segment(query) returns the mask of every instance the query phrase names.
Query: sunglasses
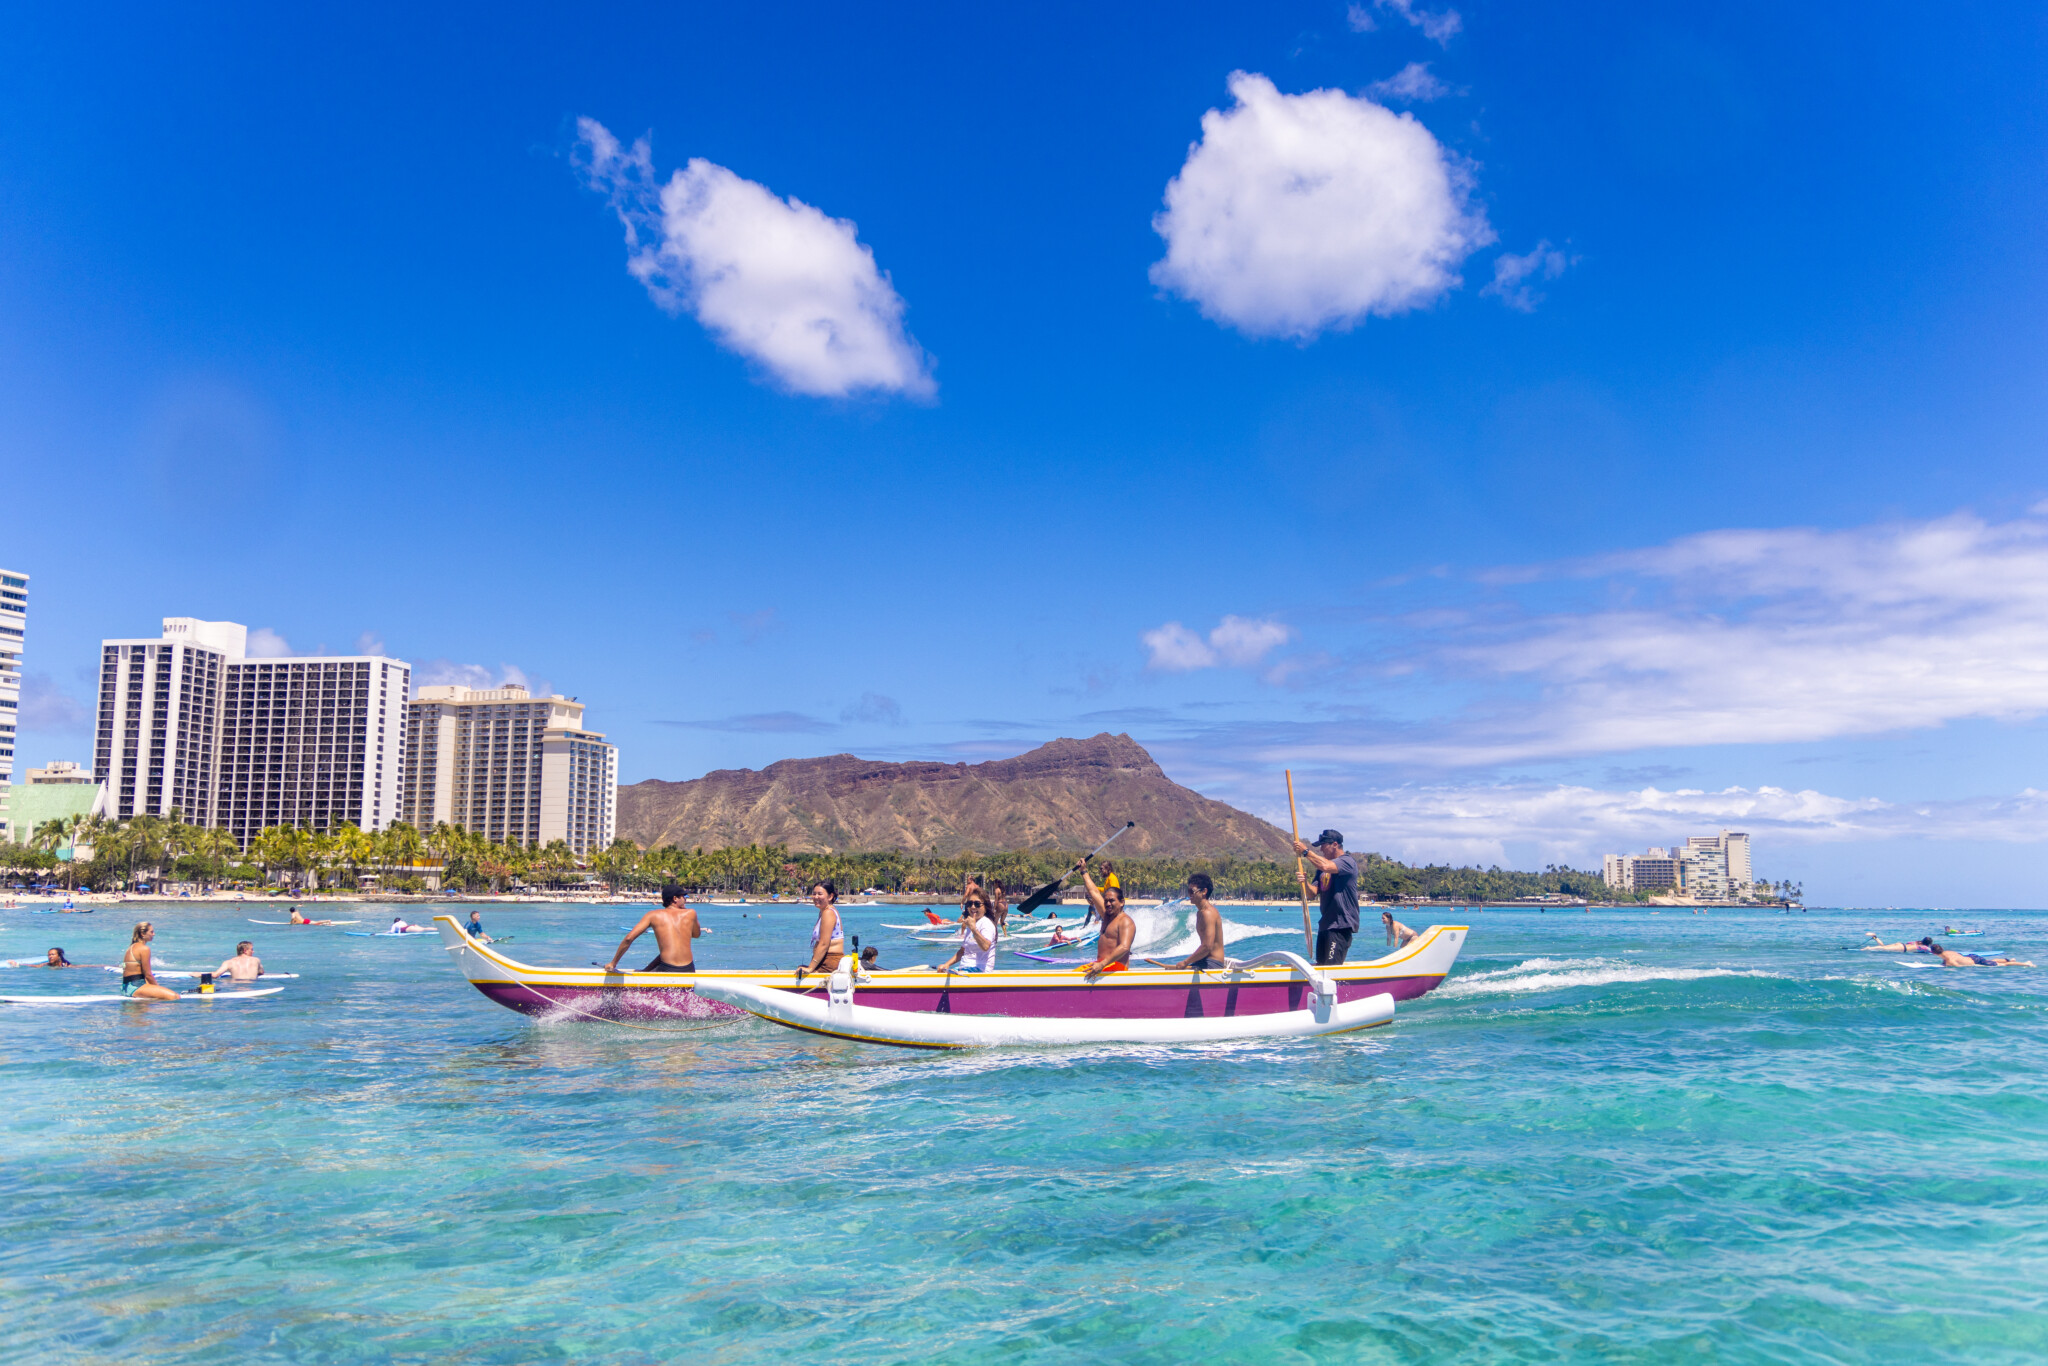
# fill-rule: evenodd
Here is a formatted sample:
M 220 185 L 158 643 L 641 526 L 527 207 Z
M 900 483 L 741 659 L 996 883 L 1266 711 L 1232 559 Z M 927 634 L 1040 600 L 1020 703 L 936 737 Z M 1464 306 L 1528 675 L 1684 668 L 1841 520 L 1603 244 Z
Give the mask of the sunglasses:
M 967 909 L 986 908 L 987 903 L 980 901 L 967 901 L 963 903 L 963 907 Z

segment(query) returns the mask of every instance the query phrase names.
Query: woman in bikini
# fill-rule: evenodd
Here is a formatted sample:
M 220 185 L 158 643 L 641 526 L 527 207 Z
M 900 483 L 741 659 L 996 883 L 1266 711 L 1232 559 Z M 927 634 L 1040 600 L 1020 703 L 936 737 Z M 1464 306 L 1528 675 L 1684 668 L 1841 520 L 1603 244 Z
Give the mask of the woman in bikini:
M 170 1001 L 179 999 L 177 993 L 157 983 L 153 975 L 151 943 L 155 932 L 152 924 L 146 921 L 136 924 L 122 963 L 122 994 L 136 999 Z
M 843 927 L 836 905 L 836 888 L 831 881 L 822 881 L 812 886 L 810 898 L 820 914 L 812 936 L 812 952 L 810 960 L 800 971 L 834 972 L 844 955 L 845 948 Z

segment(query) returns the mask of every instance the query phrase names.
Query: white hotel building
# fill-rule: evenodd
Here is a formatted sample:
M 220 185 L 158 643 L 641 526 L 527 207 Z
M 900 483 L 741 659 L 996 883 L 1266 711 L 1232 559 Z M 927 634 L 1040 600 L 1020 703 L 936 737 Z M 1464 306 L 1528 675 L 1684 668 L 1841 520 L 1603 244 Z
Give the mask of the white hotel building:
M 400 816 L 424 832 L 442 821 L 497 840 L 543 845 L 562 839 L 578 856 L 601 850 L 612 842 L 616 823 L 617 751 L 601 734 L 583 729 L 584 703 L 562 695 L 532 696 L 519 684 L 492 689 L 426 685 L 408 706 L 405 731 L 405 771 Z
M 1754 893 L 1749 834 L 1723 829 L 1718 835 L 1689 837 L 1684 846 L 1650 849 L 1643 855 L 1605 855 L 1602 879 L 1610 886 L 1629 891 L 1669 890 L 1703 900 L 1726 900 L 1746 898 Z
M 9 826 L 7 792 L 12 779 L 19 722 L 22 656 L 24 648 L 29 575 L 23 572 L 0 569 L 0 844 L 10 841 L 26 843 L 31 831 L 13 832 Z
M 346 821 L 374 831 L 395 820 L 398 803 L 402 710 L 409 687 L 410 665 L 384 656 L 245 658 L 247 628 L 235 623 L 166 617 L 160 638 L 103 640 L 94 777 L 106 785 L 107 814 L 118 820 L 141 814 L 166 817 L 175 809 L 193 824 L 228 827 L 244 845 L 267 825 L 291 824 L 326 830 Z

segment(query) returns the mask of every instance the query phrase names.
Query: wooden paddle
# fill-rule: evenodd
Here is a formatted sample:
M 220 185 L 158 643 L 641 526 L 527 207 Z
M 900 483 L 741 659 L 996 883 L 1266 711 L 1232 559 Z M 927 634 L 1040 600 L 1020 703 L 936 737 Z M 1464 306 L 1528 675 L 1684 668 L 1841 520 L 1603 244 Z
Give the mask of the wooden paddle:
M 1302 910 L 1305 941 L 1309 958 L 1313 961 L 1315 954 L 1313 935 L 1310 925 L 1310 915 L 1306 885 L 1304 881 L 1301 885 Z M 1291 770 L 1286 770 L 1286 780 L 1289 800 L 1291 827 L 1295 841 L 1299 843 L 1299 828 Z M 1297 868 L 1298 878 L 1305 874 L 1304 859 L 1297 853 Z
M 1035 890 L 1030 896 L 1013 908 L 1014 913 L 1024 916 L 1034 915 L 1035 911 L 1056 896 L 1072 872 L 1070 871 Z M 1135 826 L 1135 821 L 1127 821 L 1126 825 L 1118 830 L 1084 859 L 1083 863 L 1091 860 L 1123 833 Z

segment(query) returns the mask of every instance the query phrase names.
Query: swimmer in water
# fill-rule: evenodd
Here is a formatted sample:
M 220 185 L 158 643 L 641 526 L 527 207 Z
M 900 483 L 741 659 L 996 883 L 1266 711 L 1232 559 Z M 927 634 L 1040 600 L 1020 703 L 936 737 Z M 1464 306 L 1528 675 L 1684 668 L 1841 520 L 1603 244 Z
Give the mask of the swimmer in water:
M 225 978 L 238 983 L 250 983 L 263 975 L 263 969 L 260 959 L 253 953 L 253 941 L 238 942 L 235 956 L 223 962 L 215 973 L 216 979 Z

